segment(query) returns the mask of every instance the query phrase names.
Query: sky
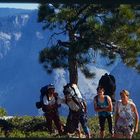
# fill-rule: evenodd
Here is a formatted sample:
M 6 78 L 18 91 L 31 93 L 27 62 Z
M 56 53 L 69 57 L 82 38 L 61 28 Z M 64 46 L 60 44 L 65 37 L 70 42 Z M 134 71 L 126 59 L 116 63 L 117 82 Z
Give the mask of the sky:
M 26 9 L 37 9 L 38 8 L 38 4 L 36 3 L 0 3 L 0 8 L 8 8 L 6 7 L 11 8 Z

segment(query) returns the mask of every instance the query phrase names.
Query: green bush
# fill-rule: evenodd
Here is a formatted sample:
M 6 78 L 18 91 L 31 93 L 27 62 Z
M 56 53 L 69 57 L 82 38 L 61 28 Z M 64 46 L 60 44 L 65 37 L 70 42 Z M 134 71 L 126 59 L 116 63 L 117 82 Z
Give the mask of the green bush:
M 9 121 L 13 126 L 14 129 L 16 129 L 27 132 L 30 131 L 46 130 L 46 125 L 45 127 L 46 123 L 45 125 L 45 119 L 42 117 L 36 117 L 28 116 L 24 116 L 22 117 L 15 117 L 11 119 L 9 119 Z
M 0 117 L 7 116 L 7 113 L 5 109 L 4 108 L 0 108 Z
M 0 138 L 5 137 L 5 133 L 2 129 L 1 127 L 0 129 Z
M 25 138 L 26 136 L 26 135 L 24 131 L 20 131 L 20 130 L 15 129 L 11 131 L 8 135 L 8 137 L 15 138 Z
M 59 136 L 55 133 L 54 132 L 51 136 L 48 132 L 46 127 L 45 118 L 41 116 L 35 116 L 37 117 L 30 116 L 26 116 L 18 117 L 19 116 L 6 120 L 6 122 L 2 124 L 7 126 L 6 127 L 4 126 L 0 127 L 0 137 L 19 138 L 59 138 Z M 88 125 L 91 131 L 92 137 L 95 138 L 99 138 L 99 132 L 98 117 L 96 116 L 94 117 L 90 117 L 88 120 Z M 105 138 L 109 138 L 110 137 L 108 131 L 108 125 L 106 121 L 105 130 L 106 134 Z M 134 135 L 134 138 L 140 138 L 140 128 L 138 133 Z M 60 117 L 61 120 L 64 125 L 66 122 L 66 118 L 64 117 Z M 61 136 L 61 138 L 66 138 L 66 136 Z M 54 124 L 53 127 L 55 128 Z
M 44 131 L 39 131 L 35 132 L 29 132 L 27 133 L 27 137 L 30 137 L 35 138 L 33 137 L 37 138 L 35 137 L 46 138 L 51 138 L 52 137 L 48 132 Z

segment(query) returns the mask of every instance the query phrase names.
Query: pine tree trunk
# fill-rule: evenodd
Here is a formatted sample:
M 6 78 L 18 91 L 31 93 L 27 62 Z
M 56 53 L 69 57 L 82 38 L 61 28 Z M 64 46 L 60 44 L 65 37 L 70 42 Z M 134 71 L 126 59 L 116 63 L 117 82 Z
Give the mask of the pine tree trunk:
M 76 55 L 74 48 L 76 46 L 70 46 L 69 49 L 68 64 L 69 62 L 69 77 L 70 83 L 74 83 L 77 84 L 78 82 L 78 66 L 77 62 Z M 74 38 L 74 33 L 71 31 L 69 31 L 69 34 L 70 42 L 74 42 L 75 41 Z
M 69 73 L 70 83 L 74 83 L 77 84 L 78 82 L 78 71 L 77 68 L 78 70 L 77 65 L 76 55 L 75 57 L 72 53 L 70 56 L 69 54 Z

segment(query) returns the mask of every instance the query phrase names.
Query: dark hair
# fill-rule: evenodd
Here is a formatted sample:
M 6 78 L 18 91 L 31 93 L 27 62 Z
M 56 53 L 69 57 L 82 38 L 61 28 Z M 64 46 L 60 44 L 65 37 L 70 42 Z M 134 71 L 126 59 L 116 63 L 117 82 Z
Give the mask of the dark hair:
M 101 90 L 105 91 L 104 88 L 105 87 L 99 86 L 98 86 L 96 90 L 98 91 Z

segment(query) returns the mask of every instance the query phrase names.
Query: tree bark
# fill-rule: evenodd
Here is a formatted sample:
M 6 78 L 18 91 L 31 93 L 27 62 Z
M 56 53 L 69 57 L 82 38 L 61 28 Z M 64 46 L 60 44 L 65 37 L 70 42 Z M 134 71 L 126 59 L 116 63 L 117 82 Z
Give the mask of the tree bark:
M 76 57 L 76 52 L 75 54 L 74 50 L 75 52 L 74 47 L 72 44 L 69 48 L 69 54 L 68 58 L 69 68 L 69 77 L 70 83 L 72 83 L 77 84 L 78 82 L 78 65 Z M 73 31 L 69 31 L 69 36 L 70 42 L 74 42 L 75 41 L 74 36 L 74 32 Z
M 69 75 L 70 83 L 74 83 L 77 84 L 78 82 L 78 70 L 77 63 L 76 56 L 70 53 L 69 56 Z

